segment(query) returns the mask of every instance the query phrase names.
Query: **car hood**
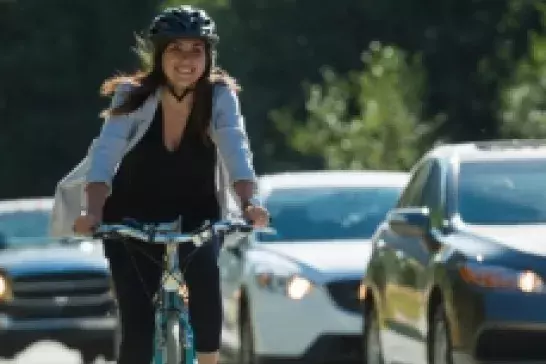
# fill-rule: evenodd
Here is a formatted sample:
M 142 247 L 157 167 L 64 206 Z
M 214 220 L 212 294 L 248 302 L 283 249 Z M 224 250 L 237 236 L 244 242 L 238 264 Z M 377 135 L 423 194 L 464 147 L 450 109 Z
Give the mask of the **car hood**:
M 372 245 L 370 240 L 355 240 L 320 241 L 304 242 L 276 243 L 260 243 L 260 249 L 276 254 L 295 263 L 306 266 L 321 273 L 344 276 L 351 275 L 361 277 L 364 271 L 372 250 Z
M 491 240 L 505 247 L 521 252 L 535 255 L 546 256 L 546 243 L 544 237 L 546 234 L 546 224 L 538 224 L 534 225 L 509 225 L 503 226 L 477 225 L 465 226 L 464 230 L 474 235 L 479 238 L 483 238 Z
M 0 269 L 7 271 L 11 275 L 16 276 L 18 275 L 40 273 L 40 272 L 71 271 L 103 271 L 108 269 L 107 260 L 101 255 L 81 248 L 78 243 L 73 246 L 55 246 L 33 247 L 12 249 L 0 251 Z

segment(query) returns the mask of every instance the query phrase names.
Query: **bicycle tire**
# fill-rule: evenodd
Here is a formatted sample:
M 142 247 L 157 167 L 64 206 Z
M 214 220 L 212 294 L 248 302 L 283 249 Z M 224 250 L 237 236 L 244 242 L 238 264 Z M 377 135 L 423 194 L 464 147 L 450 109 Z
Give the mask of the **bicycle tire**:
M 167 314 L 166 329 L 166 364 L 178 364 L 185 363 L 185 355 L 183 355 L 184 351 L 182 349 L 182 340 L 180 322 L 179 316 L 177 312 L 170 312 Z

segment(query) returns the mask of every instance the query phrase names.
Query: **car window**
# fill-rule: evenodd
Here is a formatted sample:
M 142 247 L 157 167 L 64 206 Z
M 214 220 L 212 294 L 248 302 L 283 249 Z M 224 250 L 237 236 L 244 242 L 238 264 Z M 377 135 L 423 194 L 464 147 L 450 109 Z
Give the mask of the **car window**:
M 479 161 L 461 162 L 458 179 L 458 211 L 462 220 L 471 224 L 496 225 L 515 224 L 533 224 L 546 222 L 546 170 L 546 160 L 540 159 L 525 160 Z
M 422 196 L 423 188 L 428 176 L 430 168 L 430 162 L 425 162 L 416 169 L 411 178 L 408 184 L 401 197 L 397 207 L 420 207 L 422 204 Z
M 44 238 L 48 236 L 48 231 L 50 215 L 50 210 L 35 210 L 31 211 L 25 210 L 20 211 L 0 211 L 0 239 L 4 245 L 6 244 L 10 245 L 35 240 L 35 238 Z
M 441 165 L 438 161 L 434 161 L 431 165 L 431 169 L 423 190 L 423 206 L 428 207 L 431 220 L 431 224 L 433 228 L 442 228 L 444 218 L 445 217 L 444 210 L 444 205 L 442 204 L 443 188 L 443 177 Z
M 272 224 L 276 230 L 277 234 L 258 234 L 258 240 L 269 242 L 304 241 L 339 239 L 345 239 L 370 238 L 388 211 L 395 205 L 400 193 L 401 188 L 395 187 L 325 187 L 323 188 L 290 188 L 273 190 L 265 202 L 266 206 L 271 214 Z
M 423 189 L 423 193 L 422 200 L 423 205 L 431 209 L 440 209 L 441 201 L 441 168 L 439 163 L 435 161 L 431 165 L 430 172 L 428 175 L 428 177 Z

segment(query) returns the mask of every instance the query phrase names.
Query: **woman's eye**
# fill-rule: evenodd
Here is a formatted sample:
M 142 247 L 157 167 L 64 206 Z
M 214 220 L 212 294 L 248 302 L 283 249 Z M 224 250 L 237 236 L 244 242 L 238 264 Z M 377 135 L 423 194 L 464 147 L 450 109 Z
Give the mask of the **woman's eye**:
M 169 52 L 174 53 L 182 54 L 184 53 L 188 54 L 199 55 L 203 53 L 205 51 L 201 48 L 183 49 L 182 47 L 178 46 L 173 46 L 168 49 Z

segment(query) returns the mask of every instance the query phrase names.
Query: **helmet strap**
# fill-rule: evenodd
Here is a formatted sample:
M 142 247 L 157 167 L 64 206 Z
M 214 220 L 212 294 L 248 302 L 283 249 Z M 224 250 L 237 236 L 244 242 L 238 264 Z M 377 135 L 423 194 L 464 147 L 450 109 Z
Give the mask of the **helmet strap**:
M 194 91 L 195 88 L 193 87 L 189 87 L 184 89 L 184 91 L 180 95 L 176 93 L 176 91 L 170 82 L 166 82 L 166 84 L 167 88 L 173 97 L 179 102 L 181 102 L 189 93 Z

